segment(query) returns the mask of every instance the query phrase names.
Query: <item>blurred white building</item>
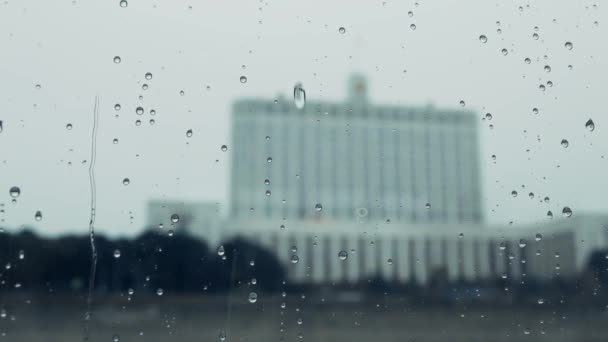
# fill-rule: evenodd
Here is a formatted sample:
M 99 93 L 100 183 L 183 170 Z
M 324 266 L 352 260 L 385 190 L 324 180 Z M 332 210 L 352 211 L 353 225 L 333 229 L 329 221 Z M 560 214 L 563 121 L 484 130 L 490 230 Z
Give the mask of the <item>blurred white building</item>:
M 230 217 L 236 219 L 277 219 L 314 220 L 319 219 L 343 221 L 362 219 L 369 221 L 389 221 L 411 224 L 438 223 L 478 223 L 482 221 L 479 147 L 476 117 L 471 112 L 423 107 L 379 106 L 367 101 L 365 80 L 359 76 L 352 76 L 349 85 L 350 92 L 347 101 L 338 103 L 309 101 L 299 110 L 292 99 L 268 100 L 256 99 L 236 101 L 233 109 L 231 190 L 230 197 Z M 317 204 L 322 206 L 322 212 L 316 209 Z
M 293 100 L 239 100 L 234 106 L 231 150 L 232 158 L 230 205 L 229 217 L 219 224 L 207 225 L 199 221 L 191 227 L 203 228 L 197 235 L 209 240 L 212 246 L 242 235 L 273 252 L 286 267 L 291 281 L 303 283 L 353 283 L 376 277 L 394 281 L 426 283 L 436 272 L 443 272 L 450 280 L 519 279 L 525 276 L 548 280 L 557 275 L 571 277 L 581 272 L 592 250 L 608 246 L 608 217 L 577 215 L 523 228 L 484 226 L 482 214 L 477 124 L 474 113 L 425 107 L 378 106 L 368 102 L 364 78 L 354 76 L 349 83 L 349 98 L 344 103 L 308 102 L 299 110 Z M 179 208 L 152 210 L 165 221 Z M 209 210 L 209 217 L 217 217 L 217 211 Z M 203 209 L 188 210 L 207 215 Z M 217 227 L 215 232 L 202 227 Z

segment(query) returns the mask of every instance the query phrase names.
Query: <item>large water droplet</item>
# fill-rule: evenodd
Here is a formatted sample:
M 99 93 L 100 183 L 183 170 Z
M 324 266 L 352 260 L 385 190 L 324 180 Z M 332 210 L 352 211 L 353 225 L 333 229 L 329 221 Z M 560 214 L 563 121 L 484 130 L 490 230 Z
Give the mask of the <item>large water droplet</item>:
M 562 214 L 566 217 L 571 217 L 572 215 L 572 210 L 568 207 L 567 206 L 562 209 Z
M 348 256 L 348 253 L 346 251 L 342 250 L 338 253 L 338 255 L 339 259 L 343 261 L 347 260 Z
M 19 187 L 15 186 L 14 186 L 10 188 L 9 193 L 11 197 L 16 198 L 20 196 L 21 191 Z
M 552 211 L 548 211 L 547 214 L 546 214 L 549 219 L 552 219 L 553 218 L 553 214 Z
M 520 239 L 519 243 L 519 247 L 522 248 L 526 247 L 527 245 L 527 241 L 524 239 Z
M 156 292 L 156 293 L 158 296 L 162 296 L 164 294 L 164 290 L 162 288 L 158 288 Z
M 295 255 L 292 255 L 291 259 L 291 263 L 296 264 L 299 262 L 299 258 L 298 256 L 294 254 Z
M 565 47 L 569 50 L 572 50 L 573 46 L 572 42 L 569 42 L 569 41 L 565 43 Z
M 120 258 L 121 254 L 121 251 L 119 249 L 115 249 L 113 253 L 114 258 Z
M 511 193 L 512 198 L 513 197 L 517 197 L 518 196 L 518 192 L 515 190 L 514 189 Z
M 482 43 L 486 43 L 487 41 L 487 37 L 485 35 L 481 35 L 480 34 L 479 39 Z
M 120 7 L 125 8 L 128 6 L 128 2 L 125 0 L 121 0 L 119 3 Z
M 123 182 L 123 186 L 124 184 L 125 186 L 130 184 L 130 179 L 128 178 L 124 178 L 122 182 Z
M 143 115 L 144 113 L 144 109 L 141 107 L 137 107 L 136 110 L 136 114 L 139 115 Z
M 504 47 L 501 51 L 501 53 L 505 56 L 509 55 L 508 54 L 508 50 L 505 48 Z
M 591 120 L 593 119 L 590 119 L 586 122 L 585 127 L 590 131 L 594 131 L 595 127 L 595 125 L 593 121 Z
M 247 81 L 247 77 L 243 76 L 241 76 L 239 80 L 240 80 L 241 83 L 246 83 Z
M 220 245 L 217 250 L 217 254 L 220 256 L 223 256 L 225 254 L 225 250 L 223 245 Z
M 341 34 L 345 34 L 346 31 L 344 27 L 340 27 L 339 29 L 339 33 Z
M 119 56 L 115 56 L 113 59 L 114 63 L 119 64 L 121 61 L 121 57 Z
M 186 133 L 187 138 L 188 137 L 192 137 L 193 133 L 192 129 L 188 129 Z
M 112 341 L 115 342 L 120 342 L 120 338 L 118 334 L 114 334 L 112 338 Z
M 34 217 L 36 221 L 41 221 L 42 219 L 42 215 L 41 211 L 36 211 L 35 215 Z
M 563 148 L 567 148 L 569 145 L 569 144 L 568 140 L 564 139 L 561 140 L 561 145 Z
M 222 145 L 221 147 L 221 151 L 224 152 L 226 152 L 228 148 L 227 145 Z
M 145 79 L 147 80 L 151 80 L 153 76 L 152 73 L 149 72 L 145 74 Z
M 538 233 L 537 233 L 535 237 L 535 241 L 538 242 L 540 242 L 542 239 L 542 234 Z
M 173 223 L 178 223 L 180 218 L 178 214 L 172 214 L 170 219 L 171 219 L 172 224 Z
M 256 303 L 258 299 L 258 297 L 257 293 L 253 292 L 251 292 L 248 297 L 248 301 L 251 303 Z
M 220 330 L 219 335 L 219 340 L 223 342 L 224 341 L 226 340 L 226 332 L 224 330 Z
M 294 98 L 294 102 L 297 108 L 299 109 L 303 109 L 305 105 L 306 101 L 306 94 L 304 89 L 301 83 L 297 83 L 294 87 L 293 94 Z
M 324 209 L 323 208 L 322 204 L 318 203 L 315 206 L 315 210 L 319 212 L 320 212 Z

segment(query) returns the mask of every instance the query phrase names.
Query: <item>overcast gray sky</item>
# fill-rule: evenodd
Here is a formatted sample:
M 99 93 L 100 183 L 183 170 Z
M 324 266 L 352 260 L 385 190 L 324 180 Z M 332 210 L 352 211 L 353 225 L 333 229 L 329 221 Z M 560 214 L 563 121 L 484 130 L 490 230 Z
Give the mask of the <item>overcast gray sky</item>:
M 487 221 L 501 225 L 511 221 L 521 224 L 545 220 L 547 209 L 557 214 L 565 204 L 578 212 L 608 212 L 605 152 L 608 144 L 605 97 L 608 69 L 607 18 L 606 5 L 599 1 L 417 1 L 239 1 L 155 1 L 129 0 L 127 8 L 120 8 L 119 1 L 6 1 L 0 4 L 0 143 L 0 203 L 4 203 L 3 226 L 32 225 L 46 232 L 86 232 L 89 212 L 88 167 L 94 96 L 99 94 L 101 107 L 97 146 L 98 230 L 112 235 L 138 232 L 145 221 L 145 200 L 152 198 L 217 201 L 226 206 L 230 157 L 229 125 L 230 104 L 237 98 L 257 96 L 274 99 L 280 93 L 289 97 L 296 82 L 303 82 L 308 99 L 340 101 L 346 97 L 346 80 L 351 71 L 367 74 L 371 101 L 383 104 L 423 105 L 433 103 L 439 107 L 458 107 L 460 99 L 479 114 L 484 195 Z M 10 204 L 9 187 L 18 185 L 23 191 L 16 204 Z M 592 133 L 584 127 L 590 117 L 597 126 Z M 33 221 L 36 210 L 43 211 L 43 221 Z M 147 113 L 138 117 L 134 109 L 141 105 Z M 491 121 L 480 119 L 488 111 L 494 116 Z M 550 196 L 550 203 L 540 203 L 539 196 Z M 570 147 L 563 149 L 559 141 L 567 138 Z M 538 86 L 553 82 L 543 93 Z M 515 188 L 521 194 L 515 199 L 510 194 Z M 219 151 L 223 143 L 229 146 L 228 152 Z M 567 41 L 574 43 L 571 51 L 564 46 Z M 238 81 L 243 74 L 249 80 L 243 84 Z M 127 187 L 121 183 L 127 176 L 131 182 Z M 147 72 L 154 74 L 150 81 L 143 77 Z M 487 36 L 487 44 L 479 41 L 482 34 Z M 188 129 L 194 130 L 191 138 L 185 137 Z M 113 62 L 114 55 L 121 58 L 119 65 Z M 123 108 L 117 112 L 113 108 L 117 102 Z M 528 199 L 528 192 L 535 192 L 535 199 Z

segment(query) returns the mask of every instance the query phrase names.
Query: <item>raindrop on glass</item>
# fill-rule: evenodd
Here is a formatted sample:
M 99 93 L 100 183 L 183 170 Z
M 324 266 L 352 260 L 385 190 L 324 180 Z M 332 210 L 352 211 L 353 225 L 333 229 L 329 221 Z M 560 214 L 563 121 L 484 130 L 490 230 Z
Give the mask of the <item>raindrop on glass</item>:
M 19 187 L 15 186 L 14 186 L 10 188 L 9 193 L 11 197 L 16 198 L 20 196 L 21 191 Z
M 226 152 L 228 148 L 227 147 L 226 145 L 222 145 L 221 147 L 221 151 L 224 152 Z
M 186 133 L 187 138 L 188 137 L 192 137 L 193 133 L 192 129 L 188 129 Z
M 246 83 L 247 81 L 247 77 L 243 76 L 241 76 L 239 80 L 240 80 L 241 83 Z
M 119 3 L 120 7 L 124 8 L 128 6 L 128 2 L 125 0 L 121 0 Z
M 139 115 L 143 115 L 144 113 L 144 109 L 141 107 L 137 107 L 136 110 L 136 114 Z
M 67 130 L 71 130 L 73 127 L 71 123 L 67 123 L 69 124 L 66 124 L 66 128 Z
M 339 259 L 343 261 L 347 260 L 348 256 L 348 253 L 345 251 L 343 250 L 338 253 L 338 255 Z
M 113 253 L 114 258 L 120 258 L 121 254 L 121 251 L 119 249 L 115 249 Z
M 487 37 L 485 35 L 481 35 L 480 34 L 479 39 L 482 43 L 486 43 L 487 41 Z
M 122 182 L 125 186 L 130 184 L 130 179 L 128 178 L 124 178 Z
M 322 204 L 318 203 L 315 206 L 315 210 L 319 212 L 323 210 L 323 208 Z
M 513 197 L 517 197 L 518 194 L 517 191 L 513 190 L 511 193 L 512 198 Z
M 595 127 L 595 125 L 593 121 L 591 120 L 593 119 L 589 119 L 585 124 L 585 127 L 590 131 L 594 131 Z
M 564 216 L 565 217 L 571 217 L 572 215 L 572 210 L 568 207 L 567 206 L 562 209 L 562 213 Z
M 508 55 L 508 50 L 505 48 L 504 47 L 501 51 L 501 52 L 504 56 Z
M 567 148 L 569 145 L 569 144 L 568 140 L 564 139 L 561 140 L 561 145 L 563 148 Z
M 174 223 L 178 223 L 179 221 L 179 216 L 176 214 L 172 214 L 170 220 L 171 218 L 171 222 Z
M 536 242 L 540 242 L 542 239 L 542 235 L 539 233 L 538 232 L 535 236 L 535 240 Z
M 299 261 L 299 257 L 297 255 L 293 255 L 291 258 L 291 263 L 293 264 L 297 264 Z
M 344 27 L 340 27 L 339 29 L 339 33 L 341 34 L 345 34 L 346 31 Z
M 217 254 L 220 256 L 223 256 L 225 254 L 225 250 L 223 246 L 224 245 L 220 245 L 217 250 Z
M 251 303 L 256 303 L 258 298 L 258 297 L 257 293 L 253 292 L 251 292 L 248 297 L 248 301 Z
M 568 41 L 568 42 L 565 43 L 565 47 L 569 50 L 572 50 L 573 46 L 573 44 L 572 43 Z
M 303 109 L 305 105 L 306 101 L 306 94 L 304 89 L 301 83 L 297 83 L 294 87 L 293 94 L 294 98 L 294 102 L 296 106 L 296 108 L 301 109 Z
M 151 80 L 153 76 L 152 73 L 149 72 L 145 74 L 145 79 L 147 80 Z
M 114 63 L 119 64 L 121 62 L 121 58 L 119 56 L 115 56 L 113 59 Z
M 553 218 L 553 214 L 552 211 L 548 211 L 547 214 L 546 214 L 549 219 L 552 219 Z
M 164 293 L 164 292 L 162 288 L 158 288 L 156 292 L 156 293 L 158 296 L 162 296 Z
M 526 247 L 527 243 L 528 242 L 524 239 L 520 239 L 519 242 L 519 247 L 522 248 Z
M 415 24 L 411 24 L 410 27 L 411 30 L 416 30 L 416 25 Z
M 36 211 L 35 215 L 34 217 L 36 221 L 41 221 L 42 219 L 42 215 L 41 211 Z

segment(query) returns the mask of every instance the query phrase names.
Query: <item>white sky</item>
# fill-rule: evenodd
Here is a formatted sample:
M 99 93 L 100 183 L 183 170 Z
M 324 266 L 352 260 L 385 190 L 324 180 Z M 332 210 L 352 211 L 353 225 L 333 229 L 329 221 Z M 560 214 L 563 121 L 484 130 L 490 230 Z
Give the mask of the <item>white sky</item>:
M 0 203 L 4 203 L 3 226 L 32 225 L 45 232 L 86 232 L 89 212 L 88 165 L 92 116 L 94 97 L 99 94 L 101 103 L 96 174 L 98 194 L 98 231 L 109 234 L 128 234 L 139 231 L 146 218 L 145 203 L 150 198 L 220 201 L 225 207 L 227 198 L 230 152 L 220 152 L 220 145 L 228 144 L 230 104 L 244 95 L 273 98 L 282 93 L 289 96 L 296 81 L 304 83 L 308 99 L 341 100 L 346 96 L 346 79 L 352 71 L 368 75 L 371 102 L 422 106 L 430 102 L 440 107 L 457 107 L 461 99 L 480 116 L 483 184 L 487 222 L 498 224 L 543 221 L 548 209 L 558 214 L 566 204 L 575 212 L 608 212 L 605 152 L 608 144 L 605 98 L 608 71 L 607 6 L 600 1 L 418 1 L 320 1 L 156 1 L 130 0 L 127 8 L 121 8 L 118 1 L 6 1 L 0 4 L 0 119 L 4 124 L 0 137 Z M 17 184 L 23 191 L 16 204 L 10 203 L 9 188 Z M 591 117 L 597 126 L 589 133 L 583 125 Z M 148 110 L 154 108 L 156 125 L 150 126 Z M 543 93 L 537 86 L 548 81 L 555 83 Z M 37 209 L 44 213 L 42 222 L 33 221 Z M 538 195 L 551 197 L 550 204 L 539 203 Z M 141 117 L 134 113 L 138 105 L 147 110 Z M 492 121 L 481 121 L 485 112 L 492 112 Z M 571 143 L 566 150 L 559 143 L 564 137 Z M 575 44 L 571 51 L 564 47 L 566 40 Z M 112 106 L 121 103 L 118 119 Z M 488 43 L 478 41 L 481 34 L 488 36 Z M 242 74 L 249 79 L 244 85 L 238 81 Z M 112 61 L 116 54 L 123 60 L 119 65 Z M 126 176 L 132 181 L 127 187 L 121 183 Z M 190 128 L 195 134 L 189 139 L 184 133 Z M 516 199 L 509 194 L 516 188 L 520 194 Z M 146 71 L 154 75 L 152 80 L 144 80 Z M 532 115 L 532 107 L 540 108 L 540 115 Z M 537 195 L 533 201 L 527 197 L 530 190 Z M 338 27 L 346 27 L 346 34 L 339 34 Z M 551 65 L 550 74 L 542 68 Z

